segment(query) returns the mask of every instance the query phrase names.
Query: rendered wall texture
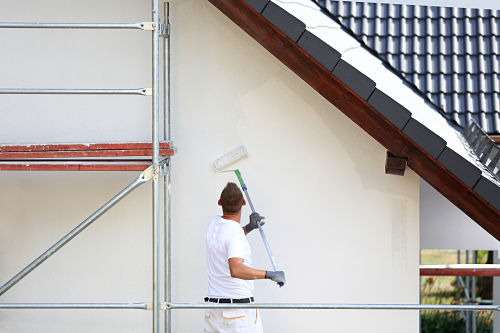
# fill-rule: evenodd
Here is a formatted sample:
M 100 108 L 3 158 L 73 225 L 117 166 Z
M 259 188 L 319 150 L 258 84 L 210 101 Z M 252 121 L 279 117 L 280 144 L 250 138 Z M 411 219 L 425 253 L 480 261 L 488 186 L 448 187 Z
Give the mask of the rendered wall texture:
M 268 219 L 265 229 L 278 265 L 287 272 L 287 286 L 281 289 L 269 281 L 256 281 L 256 299 L 261 302 L 402 303 L 419 302 L 419 228 L 418 224 L 419 178 L 409 169 L 404 177 L 384 175 L 385 150 L 205 0 L 176 0 L 171 2 L 172 44 L 172 137 L 178 152 L 172 162 L 173 301 L 200 302 L 206 293 L 204 230 L 211 216 L 219 213 L 217 198 L 226 181 L 237 181 L 232 174 L 216 174 L 210 163 L 238 145 L 245 144 L 250 156 L 236 165 L 242 172 L 257 210 Z M 151 185 L 144 185 L 5 295 L 0 301 L 150 301 Z M 59 37 L 72 36 L 72 32 L 0 31 L 0 60 L 1 87 L 24 87 L 133 88 L 150 86 L 150 49 L 148 32 L 75 32 L 72 39 L 60 41 Z M 0 275 L 1 284 L 133 179 L 136 173 L 25 173 L 1 172 L 0 177 Z M 88 97 L 0 96 L 0 142 L 64 142 L 149 140 L 150 136 L 150 97 Z M 367 332 L 418 332 L 418 314 L 414 312 L 368 311 L 303 311 L 275 310 L 261 312 L 266 332 Z M 0 311 L 0 332 L 110 332 L 150 332 L 151 311 L 65 311 Z M 20 4 L 1 0 L 1 21 L 149 21 L 150 1 L 44 1 L 24 1 Z M 203 321 L 202 310 L 174 310 L 173 332 L 201 332 Z M 256 268 L 271 268 L 258 232 L 249 235 Z

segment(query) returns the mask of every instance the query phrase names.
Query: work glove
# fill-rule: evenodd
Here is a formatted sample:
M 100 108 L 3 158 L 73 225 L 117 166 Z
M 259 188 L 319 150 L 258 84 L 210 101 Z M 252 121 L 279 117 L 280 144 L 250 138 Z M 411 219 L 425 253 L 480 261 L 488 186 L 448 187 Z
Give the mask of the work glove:
M 285 283 L 285 275 L 284 271 L 266 271 L 265 276 L 266 279 L 269 279 L 276 282 L 281 286 Z
M 265 223 L 263 220 L 266 218 L 262 216 L 260 216 L 257 212 L 253 212 L 249 217 L 250 221 L 245 227 L 245 229 L 247 232 L 248 233 L 257 228 L 258 228 L 257 222 L 260 222 L 261 226 L 265 224 Z

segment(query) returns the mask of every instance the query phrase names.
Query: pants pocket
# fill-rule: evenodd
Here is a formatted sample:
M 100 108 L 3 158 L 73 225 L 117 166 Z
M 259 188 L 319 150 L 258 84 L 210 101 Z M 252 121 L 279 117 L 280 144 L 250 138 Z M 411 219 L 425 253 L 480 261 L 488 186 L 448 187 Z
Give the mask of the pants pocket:
M 247 311 L 244 309 L 224 309 L 222 314 L 225 328 L 228 332 L 233 332 L 238 333 L 243 332 L 247 332 L 248 328 L 249 319 L 247 316 Z
M 247 314 L 247 311 L 244 309 L 224 309 L 223 312 L 223 317 L 226 319 L 233 319 L 246 318 Z

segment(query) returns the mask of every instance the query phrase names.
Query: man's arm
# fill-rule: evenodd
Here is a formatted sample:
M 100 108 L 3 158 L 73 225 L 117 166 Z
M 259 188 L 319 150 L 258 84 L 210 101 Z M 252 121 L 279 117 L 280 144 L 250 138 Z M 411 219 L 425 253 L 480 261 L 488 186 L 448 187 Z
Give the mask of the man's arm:
M 246 280 L 265 279 L 269 279 L 276 282 L 282 286 L 285 282 L 285 273 L 282 271 L 273 271 L 257 270 L 247 266 L 243 264 L 243 259 L 235 257 L 228 260 L 231 277 L 238 278 Z
M 266 271 L 264 270 L 257 270 L 247 266 L 243 264 L 243 258 L 229 258 L 228 263 L 229 261 L 229 266 L 231 277 L 246 280 L 265 279 Z

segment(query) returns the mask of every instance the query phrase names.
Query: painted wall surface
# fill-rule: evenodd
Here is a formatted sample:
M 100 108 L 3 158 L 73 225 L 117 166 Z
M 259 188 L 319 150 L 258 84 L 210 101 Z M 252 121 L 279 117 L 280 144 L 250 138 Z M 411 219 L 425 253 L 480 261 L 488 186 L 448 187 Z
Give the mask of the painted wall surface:
M 476 223 L 433 188 L 423 180 L 421 180 L 420 191 L 420 245 L 422 249 L 465 249 L 488 250 L 497 250 L 499 247 L 499 242 Z
M 287 286 L 281 289 L 269 281 L 257 281 L 255 294 L 258 302 L 405 303 L 419 302 L 419 177 L 409 169 L 404 177 L 384 175 L 385 152 L 383 148 L 205 0 L 176 0 L 171 3 L 172 43 L 172 137 L 179 150 L 172 163 L 172 246 L 173 300 L 179 302 L 201 302 L 206 292 L 204 232 L 209 219 L 218 212 L 217 198 L 226 181 L 237 181 L 231 174 L 216 174 L 210 163 L 233 148 L 244 143 L 250 156 L 238 163 L 257 210 L 268 219 L 265 229 L 278 265 L 287 273 Z M 143 186 L 2 297 L 0 301 L 134 302 L 151 300 L 151 213 L 150 184 Z M 1 31 L 0 78 L 1 87 L 115 87 L 124 88 L 150 86 L 150 52 L 149 33 L 137 31 L 73 32 L 77 37 L 60 40 L 72 32 L 25 31 Z M 4 282 L 133 179 L 136 173 L 39 173 L 0 172 L 0 281 Z M 0 142 L 65 142 L 147 140 L 150 136 L 150 97 L 110 97 L 0 96 L 2 115 Z M 370 311 L 308 311 L 270 310 L 261 312 L 266 332 L 418 332 L 418 314 L 414 312 Z M 151 312 L 141 311 L 0 311 L 0 332 L 150 332 Z M 149 1 L 45 1 L 1 2 L 1 21 L 149 21 Z M 173 312 L 173 332 L 202 332 L 203 310 L 177 310 Z M 256 268 L 271 268 L 258 233 L 249 234 Z

